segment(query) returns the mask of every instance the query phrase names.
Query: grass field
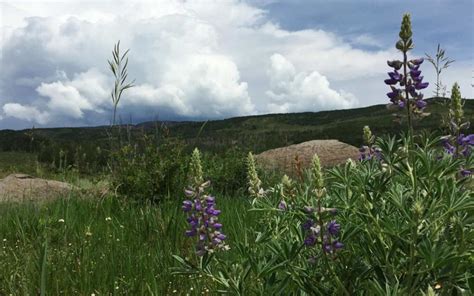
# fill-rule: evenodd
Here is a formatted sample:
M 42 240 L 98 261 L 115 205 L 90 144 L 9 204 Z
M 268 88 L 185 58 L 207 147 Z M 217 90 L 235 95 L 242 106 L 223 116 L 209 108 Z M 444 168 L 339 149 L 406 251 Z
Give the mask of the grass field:
M 15 173 L 36 174 L 37 172 L 37 168 L 36 155 L 31 153 L 21 152 L 0 152 L 0 179 L 11 173 Z
M 166 295 L 175 293 L 179 295 L 193 295 L 212 290 L 208 280 L 183 278 L 171 275 L 169 268 L 176 264 L 171 255 L 175 254 L 183 256 L 191 255 L 193 250 L 184 236 L 185 219 L 182 213 L 179 198 L 159 206 L 139 206 L 110 197 L 98 200 L 91 196 L 86 197 L 72 196 L 44 204 L 0 204 L 0 243 L 2 247 L 0 259 L 0 295 L 35 295 L 43 289 L 49 295 Z M 224 213 L 222 219 L 232 244 L 232 238 L 243 237 L 253 224 L 252 215 L 246 212 L 249 203 L 241 199 L 220 198 L 218 202 Z M 221 256 L 232 256 L 232 249 Z

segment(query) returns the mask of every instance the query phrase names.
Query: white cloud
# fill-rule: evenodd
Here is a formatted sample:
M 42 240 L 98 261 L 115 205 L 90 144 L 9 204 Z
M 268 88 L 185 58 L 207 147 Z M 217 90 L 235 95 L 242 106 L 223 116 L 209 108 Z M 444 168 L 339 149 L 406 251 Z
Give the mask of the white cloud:
M 382 47 L 382 43 L 375 38 L 369 34 L 363 34 L 361 35 L 355 36 L 352 40 L 355 44 L 368 46 L 379 47 L 379 48 Z
M 70 81 L 64 73 L 61 74 L 64 79 L 49 83 L 42 83 L 35 89 L 39 95 L 49 100 L 44 104 L 47 110 L 46 112 L 53 118 L 66 118 L 81 119 L 86 111 L 94 111 L 99 113 L 103 112 L 103 106 L 110 101 L 107 100 L 109 93 L 106 89 L 107 85 L 107 77 L 93 67 L 87 71 L 75 75 Z
M 308 72 L 299 72 L 297 73 L 293 64 L 280 54 L 275 54 L 271 56 L 271 67 L 269 71 L 271 85 L 271 89 L 265 93 L 270 97 L 271 101 L 269 105 L 272 112 L 279 112 L 283 113 L 290 112 L 315 111 L 325 109 L 340 109 L 349 108 L 355 106 L 357 102 L 355 98 L 352 94 L 342 91 L 338 92 L 330 88 L 330 84 L 326 77 L 316 71 Z
M 7 32 L 2 41 L 2 78 L 0 82 L 0 106 L 15 104 L 29 109 L 34 120 L 59 125 L 63 122 L 90 123 L 93 118 L 96 124 L 108 123 L 109 117 L 102 114 L 111 110 L 110 90 L 113 82 L 106 63 L 114 43 L 120 39 L 123 49 L 130 48 L 129 78 L 136 78 L 136 86 L 125 93 L 118 112 L 129 113 L 135 117 L 145 116 L 143 111 L 166 114 L 167 118 L 218 118 L 240 115 L 276 112 L 312 111 L 351 107 L 385 102 L 384 92 L 367 91 L 382 88 L 387 69 L 386 60 L 398 55 L 395 50 L 380 48 L 374 38 L 367 34 L 360 35 L 349 43 L 335 34 L 319 29 L 292 31 L 284 30 L 268 16 L 266 11 L 241 1 L 216 1 L 211 5 L 206 1 L 162 1 L 150 2 L 117 0 L 113 1 L 60 1 L 47 5 L 5 1 L 9 16 Z M 357 48 L 358 45 L 372 45 L 381 49 L 369 51 Z M 13 113 L 4 111 L 3 117 L 11 117 Z M 5 29 L 6 24 L 0 24 L 0 30 Z
M 159 87 L 155 87 L 149 84 L 143 84 L 131 89 L 123 102 L 124 106 L 134 106 L 145 105 L 153 107 L 164 107 L 173 110 L 177 115 L 191 117 L 204 117 L 217 118 L 226 116 L 250 114 L 255 111 L 247 91 L 247 84 L 240 81 L 239 72 L 236 65 L 225 56 L 208 54 L 206 55 L 190 55 L 183 59 L 172 64 L 164 75 Z
M 3 106 L 3 111 L 5 116 L 12 117 L 26 121 L 31 122 L 35 122 L 41 124 L 45 124 L 49 122 L 49 115 L 47 112 L 43 112 L 39 111 L 36 107 L 30 106 L 24 106 L 20 104 L 14 103 L 8 103 Z

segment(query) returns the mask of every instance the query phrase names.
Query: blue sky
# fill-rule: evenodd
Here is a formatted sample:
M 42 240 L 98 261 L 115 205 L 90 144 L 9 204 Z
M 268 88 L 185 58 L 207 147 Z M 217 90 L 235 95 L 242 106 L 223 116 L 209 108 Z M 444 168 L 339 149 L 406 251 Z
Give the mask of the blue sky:
M 328 1 L 315 0 L 309 1 L 295 0 L 270 2 L 263 5 L 270 13 L 270 18 L 280 23 L 281 27 L 291 30 L 318 28 L 329 31 L 349 40 L 354 36 L 369 34 L 375 39 L 379 41 L 381 46 L 391 46 L 397 36 L 393 34 L 400 25 L 400 16 L 407 11 L 412 15 L 413 32 L 416 43 L 416 51 L 421 53 L 434 51 L 437 43 L 441 43 L 448 53 L 460 60 L 472 62 L 474 41 L 474 1 L 468 0 L 424 0 L 412 1 L 410 5 L 399 5 L 403 1 L 395 0 L 374 0 L 370 1 L 364 0 L 353 1 L 341 0 Z
M 108 124 L 111 119 L 110 90 L 114 82 L 106 62 L 116 41 L 121 40 L 122 48 L 130 48 L 129 75 L 136 79 L 136 86 L 125 93 L 119 107 L 119 114 L 124 120 L 137 122 L 151 119 L 176 120 L 214 119 L 253 114 L 331 110 L 387 103 L 387 88 L 383 83 L 388 70 L 385 61 L 400 56 L 394 48 L 403 12 L 411 12 L 415 46 L 413 57 L 434 53 L 439 42 L 449 57 L 457 60 L 441 77 L 448 88 L 457 80 L 465 97 L 474 98 L 472 84 L 474 38 L 473 33 L 474 1 L 458 0 L 409 1 L 410 5 L 401 6 L 399 1 L 331 0 L 283 1 L 261 0 L 239 1 L 122 1 L 4 1 L 0 3 L 0 68 L 0 128 L 20 129 L 35 126 L 76 126 Z M 434 73 L 431 65 L 425 63 L 422 68 L 426 80 L 433 83 Z M 433 90 L 433 84 L 424 93 L 429 97 Z

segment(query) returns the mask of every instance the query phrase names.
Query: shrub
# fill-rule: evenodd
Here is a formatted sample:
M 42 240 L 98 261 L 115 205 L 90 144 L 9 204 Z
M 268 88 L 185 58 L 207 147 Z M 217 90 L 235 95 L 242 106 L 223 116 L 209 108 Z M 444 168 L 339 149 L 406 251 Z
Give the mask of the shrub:
M 111 164 L 112 170 L 111 175 L 113 188 L 117 193 L 130 199 L 145 202 L 157 202 L 169 196 L 175 195 L 184 188 L 185 182 L 185 178 L 186 158 L 183 154 L 183 145 L 179 142 L 173 141 L 166 139 L 159 145 L 148 136 L 143 136 L 143 142 L 134 144 L 126 144 L 111 155 Z

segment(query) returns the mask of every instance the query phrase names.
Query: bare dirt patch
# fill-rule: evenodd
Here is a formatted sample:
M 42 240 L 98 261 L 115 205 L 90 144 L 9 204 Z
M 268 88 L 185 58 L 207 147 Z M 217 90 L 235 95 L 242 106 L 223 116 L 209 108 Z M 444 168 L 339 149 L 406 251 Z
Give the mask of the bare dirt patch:
M 75 188 L 71 184 L 53 180 L 48 180 L 37 178 L 24 174 L 12 174 L 0 180 L 0 201 L 24 201 L 45 200 L 61 196 L 66 196 Z
M 294 176 L 296 174 L 295 163 L 295 158 L 297 155 L 303 169 L 309 167 L 314 154 L 318 154 L 322 166 L 329 167 L 344 163 L 349 159 L 357 160 L 359 156 L 359 149 L 353 146 L 336 140 L 313 140 L 285 147 L 268 150 L 257 155 L 256 160 L 263 169 L 280 171 L 286 174 Z

